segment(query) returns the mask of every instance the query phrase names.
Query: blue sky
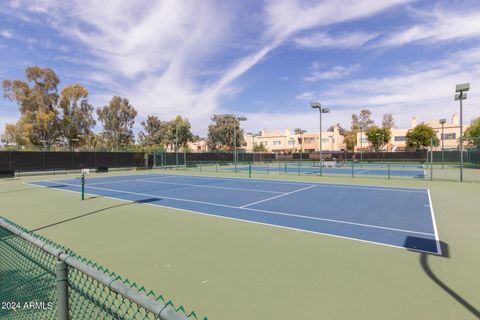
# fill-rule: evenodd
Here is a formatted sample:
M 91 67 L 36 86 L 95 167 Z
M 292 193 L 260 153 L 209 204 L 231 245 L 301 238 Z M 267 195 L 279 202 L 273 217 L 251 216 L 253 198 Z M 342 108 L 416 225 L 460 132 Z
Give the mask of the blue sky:
M 370 109 L 376 122 L 380 124 L 383 113 L 392 113 L 398 127 L 408 127 L 412 116 L 425 120 L 450 117 L 459 107 L 453 99 L 455 83 L 471 82 L 472 88 L 464 107 L 465 122 L 480 115 L 476 79 L 480 79 L 480 1 L 426 1 L 392 0 L 359 1 L 351 0 L 312 1 L 290 0 L 262 1 L 158 1 L 150 0 L 138 1 L 120 0 L 107 2 L 91 0 L 75 1 L 38 0 L 34 1 L 11 0 L 0 3 L 0 80 L 22 78 L 25 67 L 35 65 L 53 68 L 62 80 L 61 85 L 80 83 L 88 88 L 91 102 L 97 107 L 107 104 L 113 94 L 128 97 L 139 113 L 136 124 L 137 131 L 142 119 L 151 114 L 157 115 L 163 120 L 168 120 L 179 114 L 190 119 L 195 133 L 204 136 L 213 113 L 232 113 L 247 116 L 249 120 L 242 125 L 247 131 L 301 127 L 310 131 L 317 130 L 317 115 L 309 107 L 309 101 L 317 100 L 332 110 L 325 118 L 325 126 L 339 122 L 349 129 L 351 113 L 357 113 L 363 108 Z M 19 107 L 3 98 L 0 102 L 0 133 L 7 122 L 16 122 Z

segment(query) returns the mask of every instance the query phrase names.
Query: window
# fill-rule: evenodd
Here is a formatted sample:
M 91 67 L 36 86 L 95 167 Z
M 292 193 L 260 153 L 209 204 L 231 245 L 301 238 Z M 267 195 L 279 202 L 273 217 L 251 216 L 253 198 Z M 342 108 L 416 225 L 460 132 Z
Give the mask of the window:
M 307 138 L 304 139 L 305 143 L 314 143 L 316 139 L 317 138 L 311 137 Z
M 445 133 L 443 134 L 441 139 L 444 140 L 455 140 L 456 138 L 456 133 Z
M 363 144 L 364 142 L 365 144 L 368 143 L 368 139 L 366 138 L 362 138 L 358 140 Z
M 322 145 L 324 143 L 328 143 L 329 142 L 329 138 L 322 138 Z
M 394 139 L 395 142 L 405 141 L 405 136 L 395 136 Z
M 290 145 L 294 145 L 295 144 L 295 140 L 292 138 L 291 137 L 288 141 L 289 146 Z
M 275 140 L 274 142 L 273 140 L 273 145 L 281 145 L 281 141 L 277 140 Z

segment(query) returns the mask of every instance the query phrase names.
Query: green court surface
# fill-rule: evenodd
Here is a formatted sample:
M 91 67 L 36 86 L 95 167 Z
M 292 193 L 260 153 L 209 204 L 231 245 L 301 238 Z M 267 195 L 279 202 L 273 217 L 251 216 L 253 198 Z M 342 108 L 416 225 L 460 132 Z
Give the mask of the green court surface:
M 352 240 L 197 214 L 190 212 L 91 196 L 82 202 L 78 193 L 31 186 L 24 182 L 75 177 L 74 176 L 37 176 L 12 180 L 0 180 L 0 215 L 57 242 L 154 291 L 212 320 L 302 319 L 477 319 L 480 315 L 480 208 L 480 184 L 421 180 L 386 180 L 362 178 L 277 175 L 254 177 L 261 179 L 422 188 L 430 190 L 440 239 L 448 249 L 448 256 L 432 255 Z M 175 174 L 233 177 L 231 172 L 209 172 L 175 171 Z M 234 177 L 248 179 L 248 173 L 237 173 Z M 135 175 L 135 172 L 121 172 L 116 175 Z M 357 205 L 368 206 L 368 198 Z M 152 170 L 148 172 L 168 172 L 172 171 Z

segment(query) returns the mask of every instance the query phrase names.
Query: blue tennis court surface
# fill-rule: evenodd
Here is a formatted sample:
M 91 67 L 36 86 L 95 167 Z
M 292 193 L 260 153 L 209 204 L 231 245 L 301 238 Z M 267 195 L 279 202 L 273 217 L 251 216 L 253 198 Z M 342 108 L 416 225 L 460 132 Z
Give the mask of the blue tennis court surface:
M 353 176 L 381 176 L 386 177 L 389 175 L 393 177 L 399 177 L 423 179 L 425 178 L 425 171 L 417 166 L 413 167 L 407 167 L 407 169 L 397 169 L 393 167 L 389 169 L 378 165 L 364 165 L 361 167 L 356 165 L 353 169 Z M 270 172 L 273 173 L 277 172 L 288 174 L 294 174 L 298 173 L 305 174 L 320 174 L 320 168 L 314 166 L 296 165 L 294 164 L 286 166 L 282 165 L 260 166 L 252 165 L 251 170 L 253 172 L 266 173 Z M 328 174 L 337 175 L 352 175 L 352 167 L 322 167 L 322 173 L 328 175 Z M 223 168 L 220 170 L 249 172 L 249 167 L 244 165 L 235 167 Z
M 156 174 L 143 174 L 126 176 L 87 178 L 85 193 L 189 211 L 197 213 L 317 233 L 438 254 L 441 254 L 432 207 L 428 190 L 422 189 L 376 187 L 366 186 L 326 184 L 265 180 L 243 179 Z M 34 182 L 34 185 L 57 189 L 80 192 L 80 178 L 69 180 L 54 180 Z

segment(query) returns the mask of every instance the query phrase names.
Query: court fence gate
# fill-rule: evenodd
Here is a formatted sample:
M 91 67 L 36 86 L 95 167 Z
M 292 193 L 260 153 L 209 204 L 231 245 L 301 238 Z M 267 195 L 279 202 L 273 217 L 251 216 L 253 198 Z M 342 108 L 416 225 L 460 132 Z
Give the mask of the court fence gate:
M 5 218 L 0 217 L 0 272 L 2 279 L 0 290 L 0 301 L 5 304 L 0 310 L 0 319 L 57 319 L 61 320 L 78 319 L 144 319 L 185 320 L 198 319 L 194 311 L 187 314 L 183 306 L 176 308 L 171 301 L 167 301 L 162 295 L 156 296 L 153 291 L 148 291 L 143 287 L 131 282 L 87 259 L 77 255 L 72 251 L 40 235 L 35 234 Z M 209 320 L 205 316 L 202 320 Z

